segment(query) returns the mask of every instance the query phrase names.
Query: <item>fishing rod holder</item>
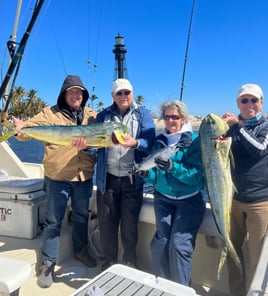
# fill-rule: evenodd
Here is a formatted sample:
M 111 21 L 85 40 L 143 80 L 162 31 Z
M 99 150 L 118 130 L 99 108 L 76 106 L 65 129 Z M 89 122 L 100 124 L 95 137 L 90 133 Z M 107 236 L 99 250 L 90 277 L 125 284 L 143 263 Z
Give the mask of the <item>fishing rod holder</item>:
M 16 47 L 17 49 L 17 44 L 20 44 L 18 43 L 13 40 L 9 40 L 7 43 L 7 47 L 11 58 L 13 58 L 15 53 Z

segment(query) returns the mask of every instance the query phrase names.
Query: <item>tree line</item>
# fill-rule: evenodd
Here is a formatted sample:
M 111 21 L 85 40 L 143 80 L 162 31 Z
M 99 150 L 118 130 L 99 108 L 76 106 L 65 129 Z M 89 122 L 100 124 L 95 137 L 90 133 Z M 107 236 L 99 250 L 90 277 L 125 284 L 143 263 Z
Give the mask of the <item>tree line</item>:
M 23 87 L 19 86 L 20 87 L 15 87 L 11 94 L 11 99 L 8 111 L 8 119 L 14 116 L 23 120 L 27 120 L 27 119 L 32 117 L 38 113 L 44 108 L 49 105 L 46 102 L 37 96 L 37 90 L 33 89 L 26 91 Z M 99 98 L 95 95 L 89 96 L 89 106 L 97 112 L 97 113 L 104 109 L 104 103 L 100 101 L 96 104 L 96 108 L 94 108 L 94 102 Z M 139 95 L 134 99 L 137 104 L 144 105 L 145 101 L 143 96 Z

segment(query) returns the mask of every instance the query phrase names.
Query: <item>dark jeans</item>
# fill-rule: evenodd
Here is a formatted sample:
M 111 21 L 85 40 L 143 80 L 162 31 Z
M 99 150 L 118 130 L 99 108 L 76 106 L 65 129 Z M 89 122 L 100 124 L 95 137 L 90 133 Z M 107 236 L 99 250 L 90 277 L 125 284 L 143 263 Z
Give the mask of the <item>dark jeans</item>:
M 71 198 L 72 214 L 72 235 L 73 249 L 74 253 L 81 251 L 88 243 L 88 236 L 89 202 L 92 192 L 93 183 L 92 179 L 84 181 L 75 182 L 57 181 L 45 177 L 45 187 L 44 187 L 47 197 L 47 214 L 43 236 L 42 260 L 48 260 L 56 263 L 58 256 L 60 236 L 62 223 L 65 213 L 69 197 Z
M 103 195 L 100 191 L 97 191 L 97 207 L 100 230 L 100 238 L 105 260 L 109 262 L 116 262 L 118 259 L 118 236 L 119 226 L 120 224 L 121 238 L 124 251 L 123 254 L 123 262 L 136 263 L 136 247 L 138 239 L 138 228 L 139 214 L 141 209 L 143 198 L 143 192 L 142 187 L 137 189 L 134 184 L 131 184 L 129 176 L 123 177 L 117 177 L 107 173 L 106 189 Z
M 195 247 L 195 243 L 198 230 L 202 222 L 205 211 L 205 205 L 201 193 L 191 197 L 179 200 L 170 199 L 162 195 L 158 192 L 155 192 L 154 205 L 156 220 L 156 224 L 157 230 L 151 242 L 151 246 L 153 269 L 157 276 L 160 276 L 177 282 L 184 285 L 190 285 L 191 280 L 192 262 L 192 254 Z

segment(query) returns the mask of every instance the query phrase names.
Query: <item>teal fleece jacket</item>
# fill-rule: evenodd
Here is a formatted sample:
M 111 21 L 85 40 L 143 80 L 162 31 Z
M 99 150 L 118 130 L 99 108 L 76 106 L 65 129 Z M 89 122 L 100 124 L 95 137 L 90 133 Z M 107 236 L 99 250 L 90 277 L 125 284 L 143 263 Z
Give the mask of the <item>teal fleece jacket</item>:
M 156 191 L 160 192 L 161 194 L 169 196 L 173 198 L 179 199 L 191 194 L 204 188 L 204 179 L 201 158 L 201 154 L 199 140 L 198 136 L 190 131 L 183 133 L 179 141 L 176 145 L 180 147 L 176 154 L 169 158 L 173 161 L 173 168 L 168 171 L 164 171 L 157 168 L 153 168 L 148 171 L 149 175 L 143 180 L 147 183 L 153 184 Z M 158 136 L 153 148 L 152 147 L 152 152 L 159 149 L 164 148 L 167 143 L 167 139 L 163 133 Z M 191 141 L 189 143 L 189 136 L 191 137 Z

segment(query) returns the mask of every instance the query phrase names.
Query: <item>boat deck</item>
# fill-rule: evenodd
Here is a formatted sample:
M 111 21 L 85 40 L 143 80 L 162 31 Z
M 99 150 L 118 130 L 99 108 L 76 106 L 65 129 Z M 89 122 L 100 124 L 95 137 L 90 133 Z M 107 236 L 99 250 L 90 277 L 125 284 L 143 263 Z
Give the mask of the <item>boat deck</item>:
M 71 226 L 65 225 L 62 230 L 60 252 L 59 260 L 55 270 L 55 278 L 52 287 L 45 289 L 40 288 L 37 284 L 36 272 L 38 272 L 40 265 L 40 248 L 42 241 L 42 233 L 33 239 L 27 239 L 4 236 L 0 236 L 0 251 L 2 257 L 22 260 L 30 263 L 32 267 L 32 278 L 21 287 L 19 296 L 40 295 L 38 296 L 47 295 L 61 296 L 69 295 L 86 283 L 100 272 L 100 264 L 95 268 L 88 268 L 78 261 L 73 258 L 70 247 L 71 245 L 70 240 Z
M 100 267 L 102 262 L 98 258 L 98 266 L 95 268 L 88 268 L 78 261 L 73 258 L 71 247 L 71 225 L 65 222 L 62 229 L 59 260 L 55 270 L 55 277 L 53 285 L 49 288 L 43 289 L 37 285 L 37 281 L 36 274 L 40 266 L 40 248 L 42 241 L 42 233 L 38 235 L 33 239 L 28 239 L 5 236 L 0 236 L 0 252 L 3 257 L 22 260 L 30 263 L 32 267 L 32 278 L 21 287 L 19 296 L 26 296 L 34 295 L 43 296 L 65 296 L 70 295 L 101 273 L 101 269 Z M 196 295 L 211 296 L 227 296 L 228 294 L 211 289 L 207 289 L 206 287 L 193 283 L 193 288 L 196 292 Z M 5 268 L 1 266 L 0 268 Z

